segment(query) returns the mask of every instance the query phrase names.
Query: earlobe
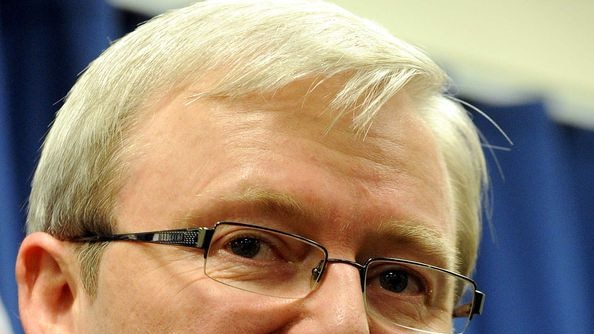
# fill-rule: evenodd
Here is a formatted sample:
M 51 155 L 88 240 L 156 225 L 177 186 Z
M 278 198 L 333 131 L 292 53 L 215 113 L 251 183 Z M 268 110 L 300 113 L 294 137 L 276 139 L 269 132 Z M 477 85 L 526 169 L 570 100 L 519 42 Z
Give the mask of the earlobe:
M 20 318 L 26 333 L 73 333 L 75 321 L 75 299 L 77 295 L 78 273 L 76 259 L 65 243 L 46 233 L 36 232 L 27 236 L 19 249 L 16 266 L 16 276 L 18 287 Z

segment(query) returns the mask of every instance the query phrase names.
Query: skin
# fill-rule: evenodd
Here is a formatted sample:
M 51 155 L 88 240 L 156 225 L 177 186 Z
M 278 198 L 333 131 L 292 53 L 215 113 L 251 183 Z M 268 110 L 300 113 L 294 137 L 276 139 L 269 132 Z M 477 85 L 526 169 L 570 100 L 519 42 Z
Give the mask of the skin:
M 324 97 L 334 89 L 323 85 L 304 99 L 309 85 L 295 84 L 270 96 L 261 96 L 234 103 L 204 99 L 188 104 L 187 95 L 201 88 L 191 87 L 156 103 L 133 134 L 136 150 L 129 163 L 129 174 L 119 195 L 116 210 L 118 233 L 171 229 L 192 226 L 211 226 L 218 221 L 229 220 L 269 226 L 303 235 L 319 242 L 329 250 L 330 256 L 363 262 L 371 256 L 401 257 L 450 267 L 455 242 L 450 195 L 444 165 L 431 132 L 417 115 L 405 93 L 401 93 L 385 104 L 364 140 L 353 133 L 348 115 L 326 132 L 335 115 L 323 111 L 327 103 Z M 33 233 L 24 241 L 17 267 L 23 324 L 29 333 L 380 333 L 388 330 L 366 315 L 357 269 L 344 264 L 330 264 L 320 286 L 303 300 L 290 300 L 267 297 L 227 287 L 206 277 L 202 272 L 203 259 L 201 251 L 160 245 L 114 242 L 107 247 L 100 263 L 97 296 L 93 301 L 82 289 L 72 243 L 59 241 L 44 233 Z M 402 234 L 411 226 L 422 226 L 444 242 L 440 246 L 445 258 L 429 254 Z M 293 209 L 279 204 L 270 198 L 290 199 Z

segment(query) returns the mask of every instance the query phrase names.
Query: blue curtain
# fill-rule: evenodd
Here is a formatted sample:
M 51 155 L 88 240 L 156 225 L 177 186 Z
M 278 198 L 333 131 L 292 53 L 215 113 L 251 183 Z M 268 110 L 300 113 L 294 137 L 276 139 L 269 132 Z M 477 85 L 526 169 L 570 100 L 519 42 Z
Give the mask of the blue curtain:
M 594 333 L 594 290 L 591 285 L 594 274 L 594 149 L 594 132 L 556 124 L 550 120 L 542 102 L 535 101 L 523 105 L 500 107 L 478 103 L 474 103 L 489 115 L 504 129 L 514 142 L 510 152 L 500 151 L 495 152 L 496 159 L 490 158 L 493 197 L 491 225 L 486 224 L 476 278 L 488 295 L 484 316 L 479 317 L 473 325 L 473 333 Z M 507 146 L 495 128 L 479 117 L 477 121 L 484 134 L 495 145 Z
M 508 151 L 495 151 L 501 173 L 491 157 L 493 203 L 491 217 L 487 220 L 476 278 L 488 297 L 484 315 L 476 318 L 470 333 L 590 334 L 594 327 L 594 290 L 591 283 L 594 272 L 594 261 L 590 258 L 594 253 L 594 195 L 594 132 L 557 124 L 547 117 L 544 104 L 538 101 L 516 106 L 498 107 L 474 101 L 476 105 L 494 118 L 516 144 Z M 14 277 L 14 259 L 24 232 L 24 217 L 29 185 L 41 141 L 60 103 L 80 71 L 108 45 L 141 19 L 124 15 L 109 7 L 102 0 L 41 0 L 35 1 L 1 0 L 0 8 L 0 294 L 16 333 L 23 333 L 19 326 Z M 477 116 L 476 120 L 481 130 L 493 145 L 507 146 L 501 135 L 484 119 Z
M 16 318 L 16 298 L 17 300 L 16 287 L 14 281 L 14 262 L 21 237 L 21 218 L 18 213 L 18 200 L 15 199 L 16 195 L 17 181 L 15 169 L 16 159 L 12 153 L 13 143 L 13 137 L 10 124 L 10 114 L 7 108 L 6 74 L 4 56 L 2 50 L 0 50 L 0 298 L 0 306 L 5 300 L 8 304 L 8 311 L 12 313 L 12 319 Z M 6 327 L 6 324 L 0 324 L 0 328 Z M 0 44 L 4 46 L 3 42 L 0 35 Z M 1 316 L 0 321 L 5 318 Z
M 115 39 L 120 36 L 128 23 L 102 0 L 1 0 L 0 5 L 0 239 L 0 295 L 16 333 L 22 333 L 18 319 L 16 288 L 14 277 L 14 264 L 17 250 L 24 233 L 24 224 L 29 186 L 41 142 L 63 98 L 73 84 L 79 72 Z

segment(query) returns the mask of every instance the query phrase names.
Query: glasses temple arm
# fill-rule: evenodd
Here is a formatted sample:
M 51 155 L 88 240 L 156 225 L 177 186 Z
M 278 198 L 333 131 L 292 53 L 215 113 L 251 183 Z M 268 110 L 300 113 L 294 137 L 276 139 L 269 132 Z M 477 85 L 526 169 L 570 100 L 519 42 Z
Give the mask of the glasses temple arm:
M 101 235 L 86 237 L 75 238 L 70 240 L 76 242 L 88 242 L 92 243 L 97 242 L 125 241 L 142 242 L 146 242 L 160 244 L 166 244 L 182 246 L 203 249 L 207 249 L 210 243 L 214 230 L 207 228 L 194 228 L 190 229 L 186 229 L 165 231 L 146 232 L 125 234 L 118 234 L 101 236 Z
M 475 291 L 474 301 L 472 310 L 471 315 L 478 315 L 482 314 L 486 297 L 486 296 L 483 292 L 476 290 L 478 291 Z
M 463 317 L 471 319 L 475 315 L 479 315 L 482 313 L 484 305 L 486 295 L 482 292 L 477 290 L 474 294 L 474 299 L 472 303 L 465 304 L 458 307 L 454 309 L 452 316 L 455 318 L 459 317 Z

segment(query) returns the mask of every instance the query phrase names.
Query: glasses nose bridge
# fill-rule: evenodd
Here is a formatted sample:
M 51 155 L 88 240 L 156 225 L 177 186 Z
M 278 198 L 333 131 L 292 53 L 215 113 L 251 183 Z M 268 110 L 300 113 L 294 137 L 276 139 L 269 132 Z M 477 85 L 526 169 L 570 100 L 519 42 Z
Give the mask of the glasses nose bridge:
M 363 265 L 357 262 L 345 259 L 335 258 L 328 258 L 326 262 L 327 264 L 336 263 L 346 264 L 356 268 L 358 270 L 360 281 L 361 291 L 364 292 L 365 281 L 365 277 L 366 265 Z

